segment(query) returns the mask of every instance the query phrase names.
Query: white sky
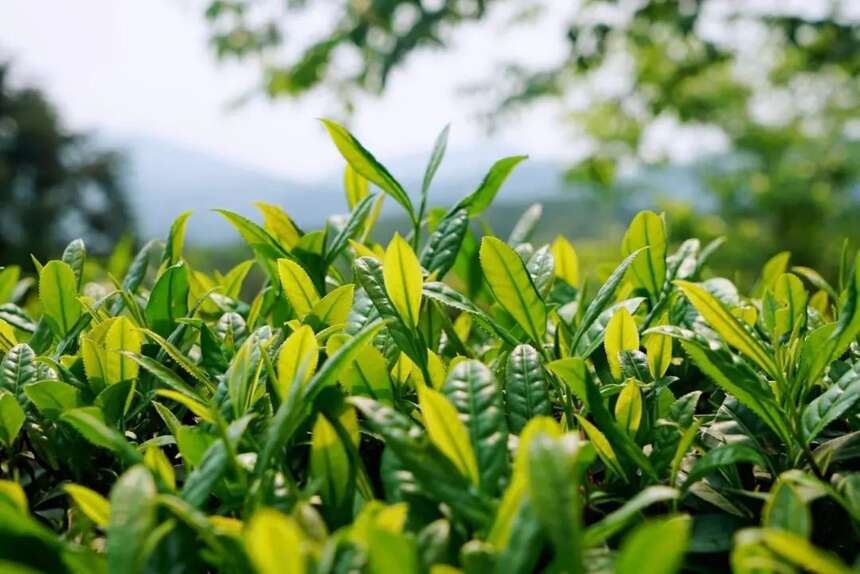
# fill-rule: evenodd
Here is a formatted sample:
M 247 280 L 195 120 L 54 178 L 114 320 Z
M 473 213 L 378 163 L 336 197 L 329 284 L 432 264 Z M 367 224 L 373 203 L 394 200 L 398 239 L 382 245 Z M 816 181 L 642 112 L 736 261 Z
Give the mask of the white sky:
M 343 165 L 315 118 L 337 111 L 334 103 L 313 95 L 300 101 L 284 100 L 269 102 L 261 97 L 238 109 L 228 109 L 228 104 L 251 88 L 260 77 L 255 61 L 229 65 L 217 62 L 208 46 L 200 0 L 1 0 L 0 5 L 0 59 L 13 58 L 16 81 L 36 84 L 46 91 L 70 127 L 97 131 L 101 129 L 158 137 L 277 174 L 306 180 L 320 178 Z M 362 98 L 351 126 L 360 139 L 382 159 L 427 152 L 442 125 L 453 122 L 450 149 L 469 148 L 489 141 L 473 117 L 480 104 L 457 94 L 457 87 L 487 78 L 499 60 L 513 58 L 532 64 L 550 63 L 565 55 L 564 17 L 543 18 L 537 29 L 499 33 L 506 15 L 496 12 L 489 23 L 470 25 L 454 32 L 454 49 L 448 52 L 423 52 L 410 58 L 406 67 L 392 77 L 384 98 Z M 492 145 L 545 158 L 563 158 L 570 139 L 554 109 L 537 107 L 489 138 Z M 560 13 L 575 3 L 565 0 L 550 0 Z

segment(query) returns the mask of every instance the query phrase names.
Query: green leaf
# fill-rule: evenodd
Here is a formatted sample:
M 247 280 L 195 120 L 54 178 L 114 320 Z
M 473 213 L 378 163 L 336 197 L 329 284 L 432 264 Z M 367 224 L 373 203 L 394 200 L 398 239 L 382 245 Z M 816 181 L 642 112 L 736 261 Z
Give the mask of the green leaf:
M 777 278 L 772 287 L 765 294 L 762 306 L 763 318 L 771 333 L 772 340 L 777 340 L 785 335 L 796 333 L 805 325 L 807 310 L 808 297 L 802 283 L 798 277 L 790 273 L 786 273 Z
M 307 416 L 311 405 L 322 390 L 327 387 L 335 384 L 342 373 L 384 325 L 380 320 L 369 325 L 349 339 L 332 355 L 325 362 L 316 374 L 301 388 L 293 384 L 287 399 L 282 401 L 271 422 L 255 467 L 255 474 L 259 476 L 269 468 L 269 464 L 276 452 L 287 443 Z
M 39 296 L 46 316 L 56 336 L 62 338 L 68 333 L 82 314 L 82 307 L 77 298 L 77 280 L 71 267 L 65 262 L 55 260 L 47 263 L 42 269 L 39 275 Z
M 804 499 L 793 485 L 787 481 L 779 480 L 768 496 L 762 515 L 762 523 L 764 527 L 779 529 L 793 533 L 806 539 L 810 537 L 812 530 L 812 518 L 811 513 Z
M 426 204 L 426 199 L 428 195 L 431 183 L 445 154 L 450 129 L 450 125 L 446 125 L 437 137 L 434 147 L 424 173 L 422 181 L 422 204 Z
M 110 517 L 107 528 L 106 549 L 109 574 L 121 574 L 141 571 L 145 557 L 146 547 L 145 541 L 150 532 L 156 525 L 156 485 L 149 471 L 141 465 L 136 465 L 119 477 L 111 490 L 110 499 Z
M 180 494 L 181 498 L 194 508 L 199 508 L 209 499 L 215 486 L 223 477 L 230 463 L 231 451 L 235 452 L 236 446 L 253 418 L 253 414 L 248 414 L 232 422 L 226 429 L 226 438 L 232 444 L 229 450 L 225 444 L 223 437 L 211 443 L 194 469 L 186 478 Z M 233 464 L 238 464 L 234 457 Z
M 125 352 L 123 354 L 153 375 L 154 375 L 157 381 L 165 385 L 170 389 L 202 402 L 202 397 L 193 389 L 178 375 L 174 371 L 152 358 L 135 353 Z
M 857 362 L 834 383 L 805 407 L 801 417 L 802 434 L 807 443 L 815 439 L 823 430 L 850 410 L 860 399 L 860 362 Z
M 481 268 L 496 299 L 536 344 L 542 344 L 547 319 L 546 308 L 522 260 L 512 248 L 496 238 L 487 236 L 482 239 L 480 250 Z
M 535 251 L 526 263 L 526 267 L 538 292 L 542 297 L 546 297 L 549 293 L 553 284 L 555 263 L 549 246 L 543 246 Z
M 244 217 L 226 210 L 215 209 L 220 214 L 234 226 L 254 253 L 258 261 L 266 271 L 270 279 L 277 280 L 277 270 L 274 263 L 278 258 L 290 257 L 289 251 L 285 248 L 268 232 L 260 226 Z
M 741 403 L 754 413 L 785 441 L 790 442 L 792 436 L 784 414 L 778 406 L 768 386 L 750 366 L 726 350 L 711 350 L 705 342 L 696 340 L 691 333 L 676 329 L 667 329 L 663 332 L 680 338 L 683 349 L 703 373 L 724 390 L 734 396 Z
M 81 406 L 81 391 L 72 385 L 54 380 L 45 380 L 28 384 L 23 387 L 24 393 L 44 417 L 51 419 L 57 419 L 64 411 Z
M 762 270 L 762 275 L 753 292 L 753 296 L 761 296 L 766 290 L 770 288 L 779 276 L 786 272 L 791 255 L 789 251 L 783 251 L 771 257 L 765 264 Z
M 538 435 L 531 440 L 528 446 L 528 457 L 527 478 L 529 502 L 554 547 L 556 561 L 562 571 L 573 573 L 584 572 L 583 539 L 583 500 L 579 491 L 586 469 L 593 459 L 595 451 L 589 443 L 580 441 L 574 434 L 568 434 L 561 438 L 552 438 L 546 435 Z
M 82 283 L 84 268 L 86 261 L 86 249 L 83 240 L 79 239 L 75 239 L 67 245 L 60 259 L 69 265 L 73 270 L 77 282 L 76 289 L 80 290 Z
M 25 421 L 26 415 L 14 396 L 10 393 L 5 391 L 0 391 L 0 442 L 10 449 Z
M 598 315 L 598 316 L 581 335 L 577 343 L 571 350 L 574 356 L 586 358 L 591 356 L 601 345 L 604 341 L 606 329 L 610 321 L 621 308 L 625 309 L 633 315 L 645 299 L 641 297 L 636 298 L 626 299 L 608 307 Z
M 466 208 L 472 217 L 477 216 L 489 207 L 502 185 L 516 166 L 529 157 L 524 155 L 507 157 L 497 161 L 490 169 L 477 189 L 471 194 L 458 203 L 455 209 Z
M 645 572 L 652 574 L 673 574 L 681 569 L 691 533 L 691 521 L 689 516 L 677 515 L 671 517 L 654 520 L 644 524 L 638 528 L 622 542 L 621 548 L 615 564 L 615 571 L 619 574 L 637 574 Z
M 312 280 L 305 270 L 297 263 L 289 259 L 277 259 L 278 276 L 283 290 L 298 318 L 303 319 L 320 300 L 319 296 Z
M 640 249 L 647 248 L 646 252 L 633 263 L 631 269 L 635 285 L 646 289 L 652 298 L 656 298 L 661 292 L 666 279 L 666 261 L 667 241 L 663 219 L 658 215 L 649 211 L 641 211 L 633 218 L 622 241 L 622 255 L 627 256 Z
M 368 195 L 362 199 L 355 205 L 347 222 L 332 242 L 330 247 L 325 251 L 325 267 L 334 262 L 338 255 L 347 247 L 349 240 L 354 238 L 364 230 L 367 219 L 373 208 L 375 197 L 374 195 Z
M 634 464 L 650 477 L 656 478 L 656 473 L 641 449 L 630 436 L 617 426 L 605 405 L 599 389 L 586 369 L 578 369 L 585 374 L 585 386 L 587 398 L 586 402 L 596 427 L 605 435 L 615 451 L 626 460 Z
M 620 507 L 587 528 L 584 537 L 584 545 L 588 548 L 602 543 L 623 529 L 636 518 L 640 516 L 644 509 L 655 504 L 676 500 L 680 497 L 680 492 L 676 489 L 664 486 L 651 486 L 644 489 L 631 498 Z
M 469 360 L 459 363 L 450 371 L 442 391 L 456 409 L 461 420 L 468 430 L 471 444 L 476 456 L 480 480 L 481 489 L 489 494 L 494 494 L 498 491 L 500 480 L 507 474 L 508 462 L 507 444 L 508 432 L 502 400 L 501 391 L 496 382 L 491 371 L 479 361 Z
M 37 376 L 36 362 L 36 355 L 32 349 L 26 343 L 20 343 L 11 348 L 0 364 L 0 370 L 2 370 L 2 378 L 0 378 L 0 384 L 5 388 L 14 394 L 16 394 L 22 389 L 25 384 L 34 382 Z
M 186 317 L 188 311 L 189 279 L 188 266 L 181 262 L 166 269 L 156 282 L 150 294 L 145 310 L 146 319 L 150 328 L 158 334 L 166 337 L 176 328 L 178 319 Z
M 396 232 L 386 251 L 383 266 L 383 273 L 385 288 L 388 296 L 403 321 L 408 325 L 414 327 L 418 324 L 422 294 L 423 278 L 420 265 L 409 244 Z
M 488 527 L 493 511 L 490 501 L 479 494 L 469 479 L 461 474 L 448 457 L 432 447 L 414 423 L 404 415 L 371 399 L 360 397 L 353 397 L 349 400 L 364 416 L 364 421 L 372 431 L 380 434 L 385 441 L 386 449 L 390 448 L 408 471 L 412 473 L 420 487 L 428 496 L 438 501 L 446 503 L 454 514 L 479 527 Z
M 376 185 L 405 208 L 410 218 L 414 222 L 416 217 L 414 208 L 408 195 L 401 185 L 375 157 L 351 134 L 342 126 L 333 121 L 326 119 L 321 119 L 324 125 L 336 147 L 344 158 L 358 174 Z
M 744 444 L 734 443 L 721 445 L 708 451 L 699 459 L 688 473 L 683 487 L 683 491 L 709 473 L 727 466 L 742 463 L 751 463 L 766 467 L 767 463 L 760 452 Z
M 165 268 L 173 266 L 182 261 L 182 254 L 184 247 L 185 236 L 188 220 L 192 214 L 191 210 L 181 213 L 172 223 L 162 257 L 162 264 Z
M 455 408 L 443 394 L 426 386 L 419 386 L 418 391 L 419 403 L 427 432 L 431 441 L 457 468 L 460 472 L 474 484 L 479 484 L 480 480 L 477 461 L 468 430 L 465 424 L 461 421 Z
M 21 268 L 17 265 L 13 265 L 0 269 L 0 304 L 6 303 L 10 301 L 17 286 L 20 275 Z
M 529 206 L 521 215 L 514 225 L 512 230 L 507 240 L 507 244 L 516 247 L 528 242 L 537 227 L 543 212 L 543 208 L 540 203 L 536 203 Z
M 776 377 L 779 370 L 770 352 L 750 332 L 746 326 L 737 318 L 715 297 L 702 286 L 697 284 L 679 280 L 675 283 L 681 290 L 709 325 L 730 345 L 749 358 L 770 375 Z
M 640 254 L 643 250 L 637 250 L 626 257 L 615 269 L 604 284 L 600 288 L 594 298 L 584 312 L 583 317 L 574 335 L 571 347 L 577 350 L 579 341 L 592 325 L 613 301 L 615 294 L 625 275 L 628 268 Z
M 535 417 L 549 415 L 552 410 L 546 379 L 540 360 L 539 354 L 533 346 L 523 344 L 513 349 L 508 358 L 505 369 L 505 386 L 506 408 L 511 431 L 516 434 L 520 433 L 529 421 Z
M 843 304 L 840 309 L 837 323 L 820 352 L 816 353 L 808 367 L 798 372 L 798 376 L 810 383 L 814 383 L 833 359 L 839 357 L 855 339 L 860 331 L 860 251 L 856 256 L 853 276 L 845 291 Z
M 512 347 L 516 346 L 519 341 L 504 327 L 487 314 L 478 308 L 465 296 L 442 282 L 426 282 L 422 290 L 425 296 L 446 306 L 470 314 L 497 334 L 504 342 Z
M 142 456 L 125 438 L 121 433 L 105 424 L 101 418 L 101 412 L 95 407 L 81 407 L 67 410 L 61 415 L 60 420 L 73 428 L 92 444 L 109 450 L 113 452 L 129 464 L 134 464 L 142 461 Z
M 418 343 L 414 330 L 406 324 L 390 299 L 386 289 L 383 269 L 380 261 L 370 257 L 361 257 L 356 260 L 354 265 L 356 277 L 381 318 L 386 321 L 386 327 L 399 348 L 404 352 L 417 364 L 422 364 L 426 362 L 426 348 Z
M 350 480 L 350 471 L 349 456 L 334 427 L 321 413 L 317 418 L 312 432 L 310 460 L 310 471 L 312 479 L 319 485 L 319 492 L 324 505 L 337 508 L 345 501 Z
M 469 226 L 469 215 L 467 209 L 461 208 L 451 212 L 444 217 L 430 236 L 421 253 L 420 261 L 422 266 L 431 274 L 435 274 L 436 277 L 441 278 L 453 267 Z

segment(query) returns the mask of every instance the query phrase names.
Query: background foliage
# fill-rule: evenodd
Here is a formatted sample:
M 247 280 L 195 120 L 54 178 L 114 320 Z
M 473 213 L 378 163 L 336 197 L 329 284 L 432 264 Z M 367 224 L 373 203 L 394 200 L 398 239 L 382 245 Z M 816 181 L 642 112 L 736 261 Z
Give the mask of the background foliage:
M 588 150 L 569 170 L 570 179 L 595 186 L 602 196 L 622 177 L 642 165 L 675 163 L 701 157 L 696 169 L 710 197 L 699 199 L 693 213 L 684 204 L 667 204 L 679 233 L 689 232 L 710 239 L 726 233 L 734 239 L 716 263 L 750 269 L 783 248 L 793 252 L 798 261 L 832 271 L 844 235 L 856 236 L 858 155 L 856 119 L 860 110 L 860 41 L 857 18 L 847 0 L 788 3 L 705 0 L 647 0 L 639 3 L 585 0 L 571 11 L 566 32 L 570 51 L 555 65 L 539 69 L 502 63 L 481 94 L 491 123 L 504 123 L 506 113 L 547 100 L 558 103 L 574 141 L 588 140 Z M 330 21 L 326 34 L 310 43 L 297 43 L 292 22 L 321 8 L 316 2 L 260 3 L 241 0 L 214 0 L 208 7 L 212 46 L 220 58 L 247 58 L 261 63 L 263 92 L 272 98 L 300 96 L 323 87 L 341 95 L 348 110 L 356 91 L 381 92 L 393 73 L 419 49 L 445 49 L 454 30 L 488 18 L 494 9 L 515 7 L 510 25 L 528 28 L 542 13 L 559 14 L 552 2 L 521 0 L 415 2 L 411 0 L 336 2 L 324 7 Z M 702 204 L 716 217 L 701 217 Z

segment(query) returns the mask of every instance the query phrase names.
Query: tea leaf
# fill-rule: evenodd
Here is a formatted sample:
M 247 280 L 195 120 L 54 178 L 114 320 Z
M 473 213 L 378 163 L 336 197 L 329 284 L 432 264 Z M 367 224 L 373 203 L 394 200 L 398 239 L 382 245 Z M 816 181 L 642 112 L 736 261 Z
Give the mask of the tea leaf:
M 356 172 L 369 181 L 376 185 L 405 208 L 411 220 L 415 221 L 415 211 L 410 199 L 401 185 L 388 171 L 368 150 L 363 147 L 359 141 L 342 126 L 328 119 L 321 119 L 333 142 L 343 157 Z
M 486 236 L 481 243 L 480 254 L 481 266 L 487 281 L 496 299 L 510 314 L 535 343 L 541 343 L 546 329 L 546 308 L 532 281 L 522 261 L 515 251 L 498 239 Z
M 429 437 L 433 444 L 452 461 L 459 471 L 472 482 L 477 485 L 480 481 L 477 460 L 470 439 L 468 430 L 460 419 L 454 406 L 440 393 L 425 386 L 418 387 L 419 403 Z
M 385 288 L 388 296 L 403 321 L 410 326 L 417 326 L 418 322 L 421 303 L 423 278 L 418 260 L 408 243 L 399 234 L 395 234 L 386 251 L 383 266 L 383 273 Z
M 45 315 L 49 320 L 55 335 L 61 338 L 68 334 L 81 315 L 82 307 L 77 298 L 77 280 L 72 269 L 67 263 L 55 260 L 47 263 L 39 273 L 39 297 L 42 303 Z

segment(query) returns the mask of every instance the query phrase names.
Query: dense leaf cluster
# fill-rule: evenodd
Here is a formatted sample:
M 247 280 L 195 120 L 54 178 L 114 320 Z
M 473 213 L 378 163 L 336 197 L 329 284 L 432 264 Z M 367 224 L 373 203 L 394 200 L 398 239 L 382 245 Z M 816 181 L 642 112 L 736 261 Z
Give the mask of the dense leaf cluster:
M 507 241 L 471 228 L 522 156 L 497 161 L 478 188 L 449 209 L 427 210 L 427 194 L 445 148 L 445 132 L 437 142 L 418 201 L 348 132 L 334 122 L 324 122 L 347 165 L 344 183 L 350 214 L 317 231 L 304 232 L 277 206 L 260 204 L 264 225 L 224 211 L 255 256 L 224 274 L 194 270 L 182 256 L 187 213 L 175 222 L 165 244 L 149 243 L 123 266 L 122 280 L 87 261 L 83 242 L 72 242 L 61 259 L 36 264 L 37 280 L 20 280 L 16 267 L 0 271 L 0 474 L 0 571 L 21 573 L 240 572 L 276 573 L 695 572 L 852 572 L 860 529 L 860 473 L 857 468 L 860 388 L 860 264 L 846 253 L 835 285 L 782 255 L 769 261 L 753 294 L 741 295 L 730 280 L 710 275 L 706 260 L 719 245 L 669 241 L 662 216 L 644 211 L 632 220 L 621 244 L 621 262 L 597 285 L 580 268 L 575 248 L 563 237 L 544 247 L 529 243 L 536 212 L 528 211 Z M 414 225 L 412 233 L 380 245 L 369 239 L 384 196 L 399 202 Z M 265 278 L 259 291 L 247 295 L 246 278 L 255 265 Z

